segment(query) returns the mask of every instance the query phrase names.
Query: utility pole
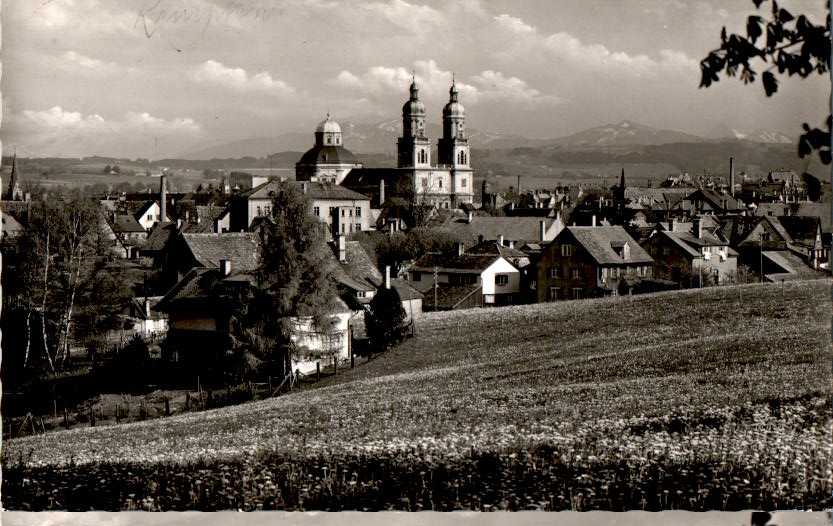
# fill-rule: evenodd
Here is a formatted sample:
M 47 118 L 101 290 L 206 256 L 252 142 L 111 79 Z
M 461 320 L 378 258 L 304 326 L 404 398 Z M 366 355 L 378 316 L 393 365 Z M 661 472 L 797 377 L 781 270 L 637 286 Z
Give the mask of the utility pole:
M 434 311 L 436 312 L 438 309 L 438 267 L 435 266 L 433 275 L 434 291 Z
M 764 281 L 763 278 L 763 265 L 762 252 L 763 234 L 763 230 L 760 234 L 760 281 L 762 285 Z

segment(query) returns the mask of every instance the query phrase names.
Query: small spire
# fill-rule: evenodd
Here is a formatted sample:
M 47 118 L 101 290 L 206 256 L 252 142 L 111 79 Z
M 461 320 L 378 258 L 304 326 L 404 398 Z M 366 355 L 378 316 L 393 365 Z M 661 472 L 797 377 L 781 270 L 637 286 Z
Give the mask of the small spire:
M 452 72 L 452 84 L 454 87 L 455 83 L 455 74 L 456 73 Z
M 326 119 L 326 120 L 330 120 L 330 112 L 329 108 L 327 108 Z

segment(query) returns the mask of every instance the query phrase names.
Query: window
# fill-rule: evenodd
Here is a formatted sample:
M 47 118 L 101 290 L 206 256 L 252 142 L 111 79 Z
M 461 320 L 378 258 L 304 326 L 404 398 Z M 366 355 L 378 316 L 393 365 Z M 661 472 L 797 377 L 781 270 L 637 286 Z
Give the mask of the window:
M 561 247 L 561 256 L 564 257 L 570 257 L 571 255 L 571 245 L 567 244 L 562 244 Z
M 356 223 L 355 226 L 355 231 L 357 232 L 362 230 L 361 225 L 361 223 Z
M 438 180 L 438 188 L 442 189 L 443 185 L 442 184 L 442 180 L 440 180 L 442 179 Z
M 549 278 L 558 278 L 559 276 L 559 268 L 555 267 L 553 267 L 548 269 L 548 272 Z
M 345 210 L 343 209 L 341 209 L 341 217 L 345 217 Z
M 571 275 L 572 279 L 580 279 L 580 271 L 578 268 L 574 268 L 572 269 L 571 270 Z
M 581 299 L 582 291 L 582 289 L 578 288 L 573 288 L 572 291 L 572 298 L 575 299 Z
M 561 299 L 561 289 L 560 289 L 556 287 L 550 287 L 548 293 L 548 298 L 550 301 L 555 300 Z
M 606 280 L 608 277 L 608 268 L 603 268 L 605 267 L 601 268 L 601 278 L 602 280 Z
M 426 177 L 422 177 L 424 178 L 421 178 L 421 185 L 423 189 L 426 189 L 428 186 L 428 180 Z
M 341 226 L 341 232 L 342 234 L 346 233 L 346 225 L 342 223 Z
M 349 211 L 349 217 L 352 217 L 353 215 L 353 211 L 351 208 Z
M 495 284 L 498 286 L 503 286 L 508 285 L 508 277 L 510 277 L 506 274 L 496 274 L 495 277 Z
M 257 216 L 261 216 L 262 214 L 262 208 L 261 206 L 257 206 L 256 210 L 256 214 Z
M 415 282 L 421 281 L 421 278 L 422 274 L 417 272 L 414 272 L 412 276 L 412 280 Z
M 147 216 L 147 220 L 150 221 L 154 220 L 153 219 L 153 215 L 152 214 L 148 214 Z
M 320 207 L 316 206 L 315 206 L 313 210 L 314 210 L 314 215 L 316 216 L 320 216 Z
M 467 182 L 466 178 L 462 178 L 461 180 L 460 187 L 464 189 L 467 188 Z
M 350 224 L 349 227 L 349 232 L 352 233 L 353 231 L 353 224 Z
M 355 217 L 359 218 L 360 216 L 361 218 L 361 207 L 356 207 L 355 210 Z

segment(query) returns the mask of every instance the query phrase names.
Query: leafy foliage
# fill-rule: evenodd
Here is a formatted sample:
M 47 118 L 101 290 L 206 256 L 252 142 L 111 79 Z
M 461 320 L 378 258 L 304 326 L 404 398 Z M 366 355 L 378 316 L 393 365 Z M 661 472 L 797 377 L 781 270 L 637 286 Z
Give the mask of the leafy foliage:
M 376 248 L 376 253 L 379 267 L 383 270 L 385 266 L 391 266 L 394 273 L 398 273 L 406 262 L 420 257 L 428 252 L 435 252 L 450 253 L 454 251 L 456 243 L 460 242 L 460 238 L 452 231 L 441 228 L 420 227 L 409 230 L 406 234 L 397 234 L 382 241 Z
M 365 315 L 365 324 L 371 345 L 378 350 L 385 351 L 393 345 L 401 340 L 403 327 L 405 322 L 406 316 L 399 294 L 395 288 L 387 289 L 383 287 L 378 289 L 370 303 Z
M 824 26 L 814 24 L 803 14 L 796 16 L 778 5 L 777 0 L 752 0 L 758 10 L 766 2 L 771 3 L 771 16 L 767 18 L 753 14 L 747 18 L 746 35 L 727 35 L 725 26 L 721 33 L 721 45 L 701 61 L 701 87 L 708 87 L 719 80 L 719 74 L 723 72 L 730 77 L 738 76 L 745 84 L 754 83 L 758 74 L 752 64 L 758 60 L 769 67 L 761 74 L 761 83 L 767 96 L 771 96 L 778 91 L 779 83 L 776 74 L 806 78 L 814 74 L 824 75 L 829 71 L 831 52 L 830 18 L 829 9 Z M 826 122 L 826 129 L 812 128 L 807 124 L 803 124 L 804 133 L 799 140 L 798 150 L 799 156 L 806 157 L 816 150 L 823 164 L 831 164 L 830 140 L 831 120 L 829 115 Z

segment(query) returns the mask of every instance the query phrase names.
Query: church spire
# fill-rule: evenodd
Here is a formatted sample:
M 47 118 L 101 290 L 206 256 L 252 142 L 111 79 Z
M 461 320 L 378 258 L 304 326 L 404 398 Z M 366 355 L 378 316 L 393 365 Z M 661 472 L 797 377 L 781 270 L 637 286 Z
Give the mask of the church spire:
M 11 171 L 10 176 L 8 189 L 6 197 L 7 200 L 16 200 L 19 190 L 17 180 L 17 171 L 16 154 L 16 150 L 13 155 Z

